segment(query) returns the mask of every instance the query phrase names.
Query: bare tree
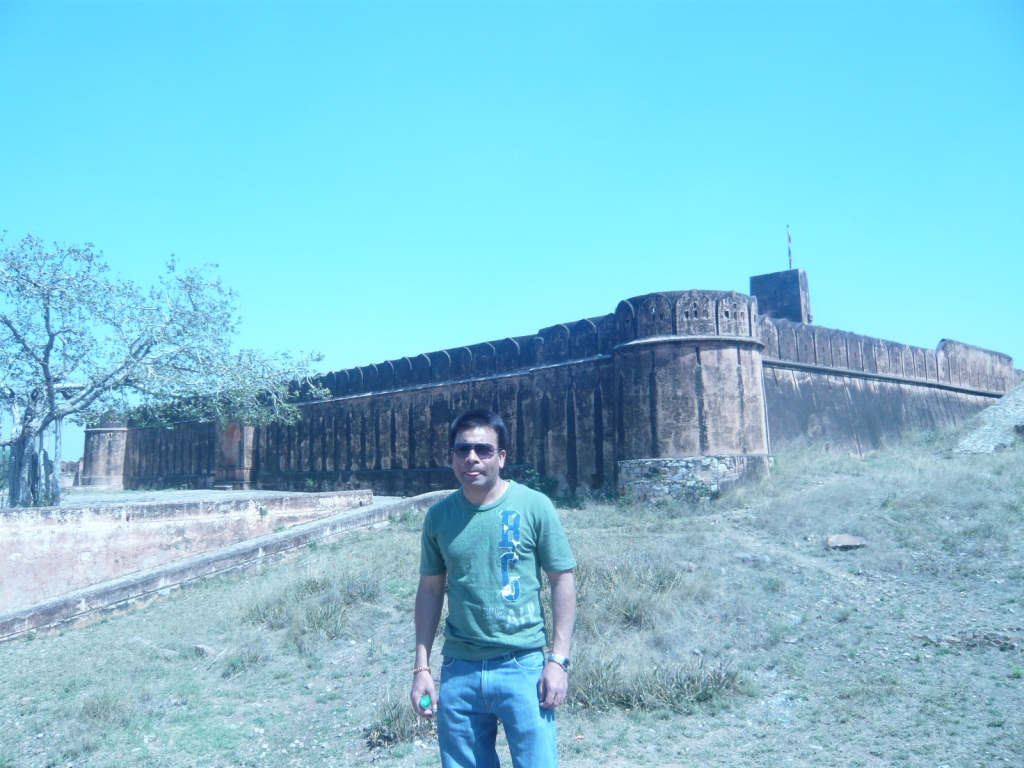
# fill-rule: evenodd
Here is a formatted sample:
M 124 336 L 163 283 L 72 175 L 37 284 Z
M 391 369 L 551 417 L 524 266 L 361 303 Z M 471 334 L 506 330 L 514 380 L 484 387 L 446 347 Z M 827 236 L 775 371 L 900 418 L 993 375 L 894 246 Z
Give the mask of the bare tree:
M 8 505 L 33 506 L 59 503 L 60 425 L 65 418 L 89 424 L 108 412 L 136 416 L 157 424 L 185 418 L 233 418 L 254 426 L 277 418 L 292 422 L 298 414 L 292 400 L 297 385 L 313 396 L 324 394 L 311 380 L 309 370 L 319 356 L 268 355 L 252 350 L 232 351 L 238 325 L 234 293 L 213 275 L 214 265 L 182 270 L 172 258 L 157 284 L 145 291 L 126 279 L 111 277 L 101 255 L 91 244 L 48 248 L 38 239 L 29 235 L 11 247 L 0 238 L 0 406 L 9 411 L 13 429 L 0 446 L 9 446 Z M 44 451 L 44 435 L 54 432 L 54 457 Z

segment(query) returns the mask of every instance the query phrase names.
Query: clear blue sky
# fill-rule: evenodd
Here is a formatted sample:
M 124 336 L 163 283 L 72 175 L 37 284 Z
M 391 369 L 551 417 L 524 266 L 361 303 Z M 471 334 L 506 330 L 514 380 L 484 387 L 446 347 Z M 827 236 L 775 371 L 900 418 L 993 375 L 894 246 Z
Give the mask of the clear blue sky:
M 749 275 L 786 268 L 785 226 L 792 225 L 795 264 L 809 272 L 814 322 L 932 348 L 943 336 L 1007 352 L 1024 366 L 1024 3 L 540 3 L 536 2 L 400 3 L 0 2 L 0 227 L 11 241 L 29 232 L 51 241 L 96 243 L 117 271 L 148 283 L 171 252 L 187 263 L 215 262 L 240 295 L 244 347 L 322 351 L 326 370 L 534 331 L 543 326 L 611 312 L 620 299 L 657 290 L 747 288 Z

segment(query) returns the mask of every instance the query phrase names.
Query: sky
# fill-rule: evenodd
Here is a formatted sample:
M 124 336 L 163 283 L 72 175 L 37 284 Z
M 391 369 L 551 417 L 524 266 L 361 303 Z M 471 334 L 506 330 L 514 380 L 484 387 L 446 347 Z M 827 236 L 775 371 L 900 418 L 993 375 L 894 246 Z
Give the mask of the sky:
M 1024 365 L 1024 4 L 969 2 L 469 2 L 0 2 L 0 226 L 10 244 L 28 233 L 59 244 L 94 242 L 116 273 L 150 285 L 172 253 L 185 265 L 213 264 L 239 295 L 240 347 L 321 352 L 325 371 L 537 331 L 542 326 L 610 313 L 622 298 L 663 290 L 706 289 L 748 291 L 749 276 L 787 268 L 786 226 L 792 230 L 794 265 L 808 272 L 814 323 L 931 348 L 945 337 L 1004 352 Z M 64 456 L 81 453 L 81 433 L 67 430 Z

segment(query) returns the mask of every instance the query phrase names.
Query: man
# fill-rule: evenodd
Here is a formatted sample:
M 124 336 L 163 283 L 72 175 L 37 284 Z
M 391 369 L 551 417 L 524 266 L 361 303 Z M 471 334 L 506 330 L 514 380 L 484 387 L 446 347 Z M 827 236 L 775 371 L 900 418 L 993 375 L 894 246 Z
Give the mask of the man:
M 498 719 L 503 724 L 515 768 L 554 768 L 557 764 L 554 708 L 564 702 L 568 685 L 570 639 L 575 617 L 574 559 L 555 510 L 547 496 L 500 477 L 506 458 L 507 429 L 499 415 L 479 409 L 462 414 L 449 428 L 450 463 L 462 488 L 431 507 L 424 521 L 421 546 L 420 581 L 415 604 L 416 651 L 411 698 L 416 713 L 426 718 L 436 714 L 442 768 L 499 768 L 495 744 Z M 440 700 L 436 691 L 429 662 L 447 586 L 448 608 L 444 637 Z M 540 599 L 542 569 L 551 584 L 552 626 L 551 655 L 542 653 L 547 639 Z

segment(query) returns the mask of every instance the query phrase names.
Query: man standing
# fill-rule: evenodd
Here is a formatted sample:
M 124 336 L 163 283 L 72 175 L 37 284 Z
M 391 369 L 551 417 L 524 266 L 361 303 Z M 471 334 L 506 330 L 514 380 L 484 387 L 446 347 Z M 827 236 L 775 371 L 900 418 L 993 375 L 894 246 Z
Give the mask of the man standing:
M 554 768 L 557 764 L 554 708 L 564 702 L 568 685 L 569 647 L 575 616 L 574 559 L 555 510 L 547 496 L 500 477 L 506 456 L 507 429 L 501 417 L 489 410 L 468 411 L 453 422 L 449 431 L 451 465 L 462 487 L 431 507 L 424 520 L 421 548 L 420 581 L 415 604 L 416 653 L 411 698 L 416 713 L 427 718 L 436 714 L 442 768 L 499 768 L 495 744 L 498 719 L 502 721 L 515 768 Z M 439 701 L 429 663 L 447 585 L 448 603 Z M 546 658 L 542 649 L 548 640 L 540 598 L 542 570 L 551 584 L 552 626 L 551 653 Z

